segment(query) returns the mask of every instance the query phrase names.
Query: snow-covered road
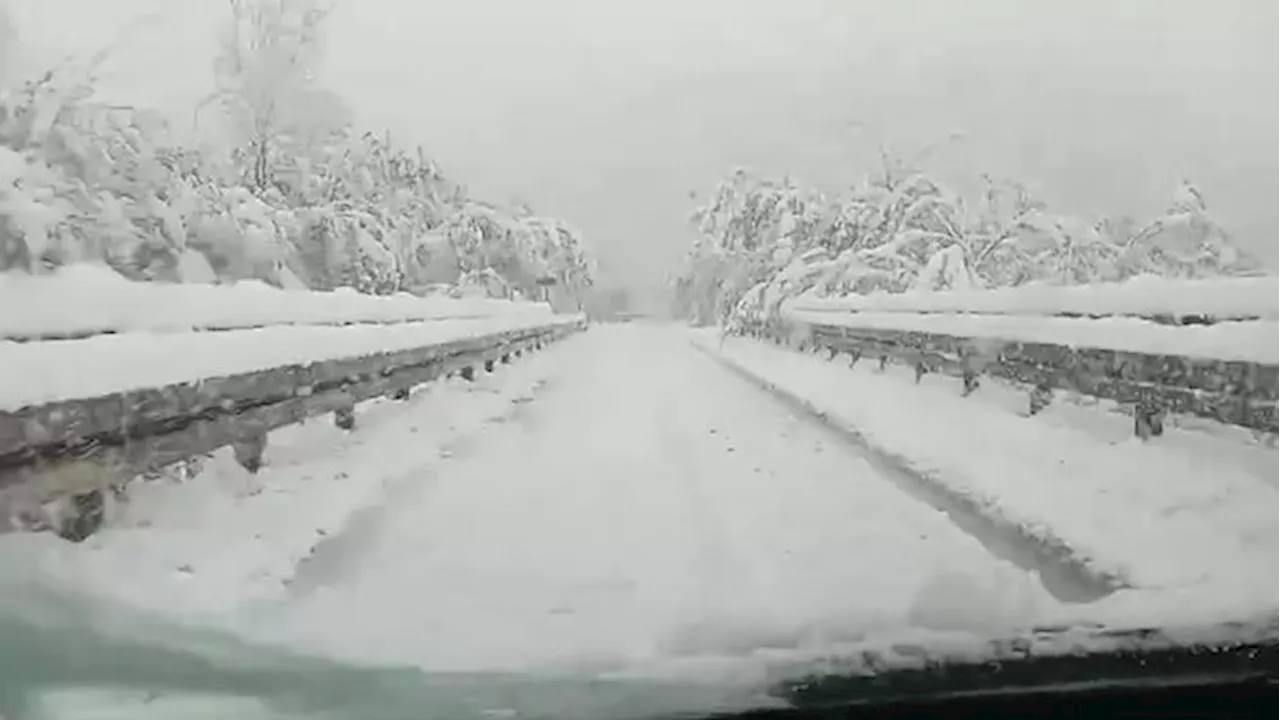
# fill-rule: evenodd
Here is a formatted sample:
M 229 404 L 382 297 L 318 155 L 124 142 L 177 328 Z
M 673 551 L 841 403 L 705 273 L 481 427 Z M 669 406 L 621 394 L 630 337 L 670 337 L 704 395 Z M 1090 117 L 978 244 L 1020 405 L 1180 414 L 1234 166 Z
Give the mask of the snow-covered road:
M 607 668 L 674 656 L 720 655 L 854 639 L 865 633 L 942 617 L 929 604 L 966 614 L 962 621 L 1014 625 L 1050 600 L 1026 574 L 995 558 L 939 512 L 903 493 L 850 447 L 694 348 L 677 328 L 639 324 L 598 326 L 564 342 L 555 370 L 535 398 L 442 462 L 433 457 L 419 478 L 373 521 L 326 542 L 297 575 L 291 598 L 260 618 L 270 634 L 370 659 L 413 662 L 430 669 Z M 955 590 L 978 585 L 1002 587 L 994 597 L 958 597 Z M 955 582 L 956 573 L 976 582 Z

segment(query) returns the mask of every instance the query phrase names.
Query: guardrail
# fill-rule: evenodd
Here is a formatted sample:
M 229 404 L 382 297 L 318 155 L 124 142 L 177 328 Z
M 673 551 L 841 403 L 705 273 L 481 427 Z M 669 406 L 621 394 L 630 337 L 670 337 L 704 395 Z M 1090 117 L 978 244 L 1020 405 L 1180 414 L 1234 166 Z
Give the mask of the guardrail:
M 1023 294 L 1035 298 L 1035 308 L 1019 307 L 1017 291 L 890 295 L 834 300 L 795 300 L 784 303 L 778 315 L 768 320 L 758 317 L 743 324 L 741 332 L 835 357 L 845 353 L 853 364 L 864 358 L 874 359 L 882 370 L 890 360 L 913 367 L 917 383 L 925 374 L 936 373 L 960 378 L 960 392 L 967 397 L 977 389 L 983 376 L 1000 379 L 1029 390 L 1028 414 L 1034 415 L 1049 405 L 1057 389 L 1115 401 L 1132 409 L 1135 434 L 1144 440 L 1162 434 L 1166 413 L 1184 413 L 1273 435 L 1277 432 L 1277 377 L 1274 278 L 1248 278 L 1236 283 L 1220 280 L 1205 287 L 1236 290 L 1197 300 L 1187 286 L 1171 312 L 1152 311 L 1116 286 L 1046 290 L 1038 287 Z M 1107 315 L 1106 304 L 1097 298 L 1119 301 L 1114 314 Z M 1177 287 L 1166 280 L 1162 287 Z
M 401 323 L 454 319 L 472 319 L 517 313 L 525 317 L 548 319 L 554 315 L 548 304 L 478 298 L 456 299 L 437 297 L 423 298 L 404 293 L 388 296 L 365 295 L 345 287 L 333 291 L 283 290 L 253 280 L 226 285 L 146 283 L 126 280 L 108 269 L 93 265 L 70 265 L 50 275 L 30 276 L 18 273 L 0 273 L 0 308 L 19 308 L 23 311 L 0 314 L 0 340 L 35 342 L 131 332 L 169 333 L 174 332 L 237 330 L 285 326 L 334 326 Z
M 239 463 L 252 473 L 259 470 L 269 431 L 317 415 L 333 413 L 336 426 L 348 430 L 355 428 L 355 403 L 382 396 L 407 400 L 413 387 L 453 373 L 471 380 L 480 369 L 487 371 L 586 327 L 584 317 L 555 316 L 520 327 L 412 348 L 261 370 L 49 403 L 0 412 L 0 491 L 17 486 L 60 486 L 65 476 L 93 475 L 89 482 L 71 481 L 71 486 L 94 488 L 83 495 L 94 495 L 141 474 L 230 445 Z

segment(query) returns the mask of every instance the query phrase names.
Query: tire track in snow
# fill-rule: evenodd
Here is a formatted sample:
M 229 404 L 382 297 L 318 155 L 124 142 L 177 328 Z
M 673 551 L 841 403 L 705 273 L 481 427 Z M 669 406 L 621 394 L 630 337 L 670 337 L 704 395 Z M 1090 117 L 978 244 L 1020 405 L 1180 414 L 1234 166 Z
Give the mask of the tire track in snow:
M 951 492 L 942 483 L 917 473 L 905 459 L 895 457 L 874 447 L 856 429 L 837 424 L 807 401 L 759 377 L 720 355 L 713 349 L 695 340 L 690 343 L 708 357 L 739 377 L 772 396 L 780 404 L 795 410 L 812 424 L 853 447 L 888 481 L 893 483 L 907 496 L 945 513 L 957 529 L 979 541 L 994 557 L 1011 562 L 1023 569 L 1034 573 L 1047 592 L 1062 602 L 1087 603 L 1106 597 L 1121 588 L 1106 578 L 1097 577 L 1062 548 L 1051 547 L 1015 525 L 991 517 L 968 499 Z
M 957 570 L 994 578 L 1007 568 L 939 513 L 905 496 L 854 451 L 781 407 L 775 399 L 694 350 L 677 328 L 604 326 L 565 344 L 554 390 L 524 407 L 519 420 L 489 426 L 482 452 L 460 454 L 441 464 L 430 492 L 408 498 L 386 517 L 358 569 L 274 617 L 283 636 L 386 662 L 409 662 L 440 670 L 616 667 L 658 658 L 740 654 L 840 640 L 909 625 L 915 601 L 940 573 Z M 964 609 L 1004 619 L 1004 604 Z
M 435 453 L 427 456 L 421 466 L 383 481 L 387 489 L 383 502 L 355 510 L 339 533 L 324 536 L 298 564 L 292 577 L 284 581 L 293 600 L 301 598 L 323 586 L 339 580 L 353 568 L 374 544 L 388 513 L 398 503 L 408 502 L 428 491 L 440 472 L 440 461 L 475 451 L 482 443 L 487 430 L 496 425 L 519 420 L 539 397 L 554 389 L 560 381 L 556 374 L 559 366 L 537 357 L 546 364 L 546 369 L 500 413 L 486 418 L 479 429 L 452 439 L 440 445 Z M 511 377 L 478 376 L 478 383 L 468 388 L 480 392 L 510 392 Z M 430 406 L 418 410 L 431 413 Z M 412 416 L 404 418 L 404 422 L 412 422 Z

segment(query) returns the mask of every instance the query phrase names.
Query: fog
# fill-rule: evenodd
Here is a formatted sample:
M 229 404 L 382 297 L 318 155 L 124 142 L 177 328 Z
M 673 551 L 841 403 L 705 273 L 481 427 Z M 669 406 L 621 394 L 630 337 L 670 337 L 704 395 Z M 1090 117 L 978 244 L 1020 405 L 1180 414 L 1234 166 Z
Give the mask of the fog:
M 719 177 L 738 165 L 836 188 L 873 168 L 881 142 L 907 154 L 957 130 L 965 136 L 932 152 L 927 166 L 961 187 L 983 172 L 1027 180 L 1058 209 L 1084 213 L 1158 213 L 1184 176 L 1198 183 L 1214 213 L 1272 268 L 1277 256 L 1277 4 L 1272 0 L 965 0 L 340 0 L 331 21 L 325 81 L 349 101 L 361 125 L 390 129 L 407 142 L 420 142 L 475 193 L 497 201 L 519 199 L 580 226 L 611 278 L 634 284 L 657 284 L 688 246 L 691 192 L 705 195 Z M 15 56 L 27 70 L 65 54 L 119 42 L 101 87 L 111 100 L 157 106 L 188 128 L 194 103 L 208 91 L 216 24 L 226 11 L 226 0 L 8 0 L 19 43 Z

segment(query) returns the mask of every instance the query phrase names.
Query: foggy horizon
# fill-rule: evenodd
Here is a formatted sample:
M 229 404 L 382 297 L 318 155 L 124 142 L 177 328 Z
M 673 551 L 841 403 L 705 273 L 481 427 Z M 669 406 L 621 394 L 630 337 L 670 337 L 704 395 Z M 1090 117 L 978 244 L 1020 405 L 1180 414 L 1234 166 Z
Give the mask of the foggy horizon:
M 853 3 L 795 0 L 788 2 L 603 2 L 491 0 L 463 3 L 368 0 L 338 3 L 327 28 L 328 52 L 322 82 L 344 96 L 362 129 L 389 130 L 406 143 L 422 144 L 449 175 L 485 199 L 504 204 L 517 199 L 579 227 L 612 281 L 656 285 L 675 267 L 693 235 L 686 218 L 721 178 L 738 165 L 836 190 L 875 170 L 881 142 L 905 154 L 957 130 L 965 137 L 933 152 L 925 167 L 964 192 L 982 172 L 1028 182 L 1056 210 L 1071 214 L 1152 216 L 1165 208 L 1179 181 L 1190 178 L 1241 245 L 1274 269 L 1277 256 L 1276 5 L 1262 0 L 1209 3 L 1137 1 L 1123 3 L 984 0 L 959 6 L 939 2 Z M 226 6 L 222 0 L 97 0 L 9 0 L 22 58 L 28 64 L 99 48 L 132 19 L 155 12 L 122 43 L 101 86 L 104 98 L 162 109 L 180 128 L 211 85 L 211 55 Z

